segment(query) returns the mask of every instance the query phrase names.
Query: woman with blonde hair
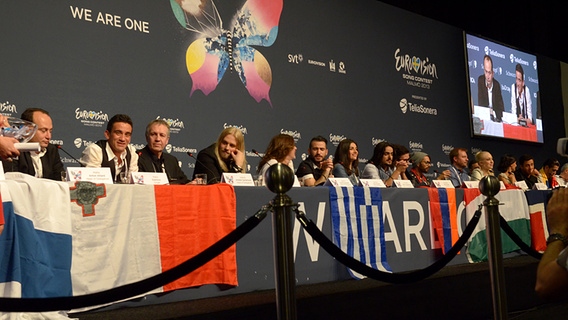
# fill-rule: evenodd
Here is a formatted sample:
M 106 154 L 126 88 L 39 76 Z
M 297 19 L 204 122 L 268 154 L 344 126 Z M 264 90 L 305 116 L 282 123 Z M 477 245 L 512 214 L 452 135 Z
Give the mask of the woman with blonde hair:
M 216 142 L 199 152 L 197 156 L 195 170 L 194 168 L 193 179 L 195 179 L 196 174 L 207 174 L 207 184 L 219 183 L 221 180 L 222 173 L 226 172 L 241 173 L 245 173 L 247 165 L 245 154 L 245 147 L 244 136 L 240 129 L 235 127 L 228 127 L 221 132 Z
M 471 181 L 480 181 L 484 177 L 489 175 L 494 176 L 493 170 L 494 162 L 492 155 L 487 151 L 480 151 L 474 156 L 478 162 L 480 167 L 473 170 L 471 174 Z

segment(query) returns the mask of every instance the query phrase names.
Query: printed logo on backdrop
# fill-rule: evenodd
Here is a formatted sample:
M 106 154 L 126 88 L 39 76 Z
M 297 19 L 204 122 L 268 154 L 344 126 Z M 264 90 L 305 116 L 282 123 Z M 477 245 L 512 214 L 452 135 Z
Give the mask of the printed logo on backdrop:
M 168 153 L 176 152 L 179 153 L 190 153 L 194 154 L 197 153 L 197 149 L 180 146 L 176 146 L 169 144 L 168 144 L 165 149 Z
M 400 48 L 397 48 L 394 53 L 395 65 L 395 69 L 401 73 L 402 78 L 406 81 L 407 85 L 420 88 L 429 89 L 433 83 L 434 79 L 438 79 L 437 68 L 435 64 L 430 62 L 429 58 L 422 59 L 422 58 L 408 54 L 402 54 Z
M 452 145 L 448 145 L 442 144 L 441 147 L 443 153 L 447 155 L 449 155 L 452 149 L 453 151 L 454 147 Z
M 447 163 L 439 162 L 439 160 L 436 164 L 437 168 L 447 168 L 451 166 L 451 164 Z
M 419 142 L 417 142 L 409 141 L 409 148 L 411 151 L 412 152 L 418 152 L 423 150 L 423 144 Z
M 438 115 L 438 110 L 435 108 L 431 108 L 427 107 L 420 103 L 412 102 L 411 102 L 405 98 L 402 98 L 399 103 L 399 106 L 402 113 L 405 114 L 408 112 L 418 113 L 436 116 Z M 416 98 L 422 100 L 426 100 L 426 98 L 424 97 L 412 95 L 413 98 Z
M 371 139 L 372 146 L 376 146 L 378 144 L 382 142 L 387 141 L 386 139 L 374 138 L 373 136 Z
M 297 131 L 288 130 L 284 129 L 281 129 L 280 133 L 289 135 L 293 137 L 296 144 L 301 138 L 301 133 Z
M 272 82 L 272 73 L 269 62 L 258 50 L 248 44 L 258 47 L 270 47 L 275 42 L 278 32 L 278 25 L 283 5 L 283 0 L 266 1 L 250 0 L 246 1 L 240 10 L 233 14 L 231 21 L 225 22 L 221 16 L 223 8 L 219 8 L 213 0 L 203 1 L 170 1 L 173 14 L 182 27 L 191 32 L 195 39 L 186 50 L 186 67 L 192 81 L 190 97 L 198 90 L 207 96 L 214 91 L 226 72 L 236 72 L 251 97 L 259 104 L 264 99 L 272 106 L 269 94 Z
M 225 123 L 224 122 L 223 129 L 234 127 L 238 129 L 242 132 L 243 135 L 246 135 L 248 132 L 247 128 L 242 125 L 233 125 Z
M 170 134 L 175 134 L 180 133 L 181 129 L 183 129 L 185 128 L 184 123 L 183 121 L 176 118 L 175 120 L 170 118 L 163 118 L 159 116 L 157 116 L 156 119 L 160 119 L 163 120 L 168 123 L 168 124 L 170 128 Z
M 0 103 L 0 113 L 10 113 L 12 114 L 17 113 L 17 108 L 14 104 L 10 104 L 10 102 L 9 101 L 5 101 L 7 102 Z
M 75 141 L 73 142 L 76 148 L 83 148 L 95 142 L 93 141 L 84 140 L 81 138 L 77 138 L 73 140 Z
M 343 135 L 338 135 L 331 133 L 329 135 L 329 139 L 330 143 L 332 143 L 336 148 L 340 142 L 347 138 Z
M 109 120 L 109 115 L 101 111 L 82 110 L 78 107 L 75 111 L 75 118 L 81 122 L 84 126 L 95 127 L 100 127 L 98 128 L 106 127 L 106 124 Z

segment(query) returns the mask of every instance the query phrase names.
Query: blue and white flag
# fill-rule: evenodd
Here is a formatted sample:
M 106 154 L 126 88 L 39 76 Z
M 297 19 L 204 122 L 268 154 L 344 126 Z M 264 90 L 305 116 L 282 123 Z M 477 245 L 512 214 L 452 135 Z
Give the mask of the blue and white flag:
M 346 253 L 355 259 L 377 270 L 391 272 L 391 269 L 387 262 L 383 220 L 382 199 L 380 188 L 344 187 L 330 187 L 330 202 L 334 243 Z M 348 270 L 354 278 L 361 279 L 366 277 L 351 270 Z

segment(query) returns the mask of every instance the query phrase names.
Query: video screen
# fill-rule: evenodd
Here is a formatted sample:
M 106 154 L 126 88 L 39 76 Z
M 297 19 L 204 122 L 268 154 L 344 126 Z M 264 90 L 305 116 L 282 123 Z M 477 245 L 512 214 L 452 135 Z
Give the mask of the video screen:
M 543 143 L 543 126 L 541 118 L 537 61 L 536 56 L 495 42 L 465 33 L 466 56 L 467 60 L 470 89 L 470 107 L 472 136 L 493 137 L 539 143 Z

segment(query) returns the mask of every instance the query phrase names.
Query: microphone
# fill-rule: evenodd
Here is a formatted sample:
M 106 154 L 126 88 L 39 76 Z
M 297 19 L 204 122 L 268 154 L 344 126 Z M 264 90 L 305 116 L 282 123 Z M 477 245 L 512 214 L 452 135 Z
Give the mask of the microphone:
M 257 156 L 260 158 L 262 158 L 262 156 L 258 153 L 256 149 L 252 149 L 251 151 Z
M 58 149 L 62 151 L 70 157 L 75 161 L 82 167 L 84 167 L 84 165 L 80 162 L 79 161 L 79 160 L 74 157 L 64 149 L 63 149 L 61 145 L 56 145 Z
M 198 163 L 208 171 L 212 176 L 212 178 L 208 179 L 207 184 L 210 184 L 210 182 L 215 183 L 219 182 L 221 181 L 217 181 L 216 174 L 208 167 L 195 157 L 191 152 L 187 152 L 187 155 L 192 158 L 196 160 L 197 164 Z

